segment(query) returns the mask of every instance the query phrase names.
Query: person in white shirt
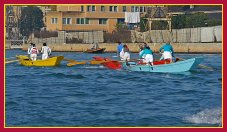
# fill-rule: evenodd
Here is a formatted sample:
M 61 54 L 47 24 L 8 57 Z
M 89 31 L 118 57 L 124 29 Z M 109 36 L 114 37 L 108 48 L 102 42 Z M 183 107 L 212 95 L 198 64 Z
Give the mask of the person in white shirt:
M 121 53 L 122 55 L 121 60 L 127 61 L 125 60 L 129 61 L 130 59 L 130 54 L 129 49 L 127 45 L 124 45 Z
M 27 54 L 30 55 L 30 51 L 33 46 L 33 43 L 30 43 L 30 46 L 28 47 Z
M 51 53 L 51 49 L 48 47 L 46 43 L 45 44 L 44 42 L 41 50 L 42 56 L 42 60 L 44 60 L 48 58 Z
M 35 44 L 32 44 L 32 48 L 29 50 L 28 54 L 30 54 L 30 58 L 32 61 L 36 61 L 37 60 L 37 56 L 39 53 L 38 49 L 36 48 Z

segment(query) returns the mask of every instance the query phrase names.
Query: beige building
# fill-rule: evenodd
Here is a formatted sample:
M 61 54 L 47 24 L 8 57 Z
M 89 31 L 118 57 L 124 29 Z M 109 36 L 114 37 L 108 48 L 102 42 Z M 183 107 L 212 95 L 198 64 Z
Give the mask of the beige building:
M 46 27 L 48 31 L 62 30 L 71 31 L 93 31 L 100 30 L 110 32 L 112 32 L 117 27 L 115 27 L 117 23 L 124 23 L 125 16 L 125 12 L 140 12 L 140 16 L 144 15 L 146 11 L 146 6 L 136 5 L 137 6 L 129 5 L 69 5 L 71 6 L 67 5 L 60 6 L 62 5 L 58 5 L 54 7 L 52 6 L 46 14 Z

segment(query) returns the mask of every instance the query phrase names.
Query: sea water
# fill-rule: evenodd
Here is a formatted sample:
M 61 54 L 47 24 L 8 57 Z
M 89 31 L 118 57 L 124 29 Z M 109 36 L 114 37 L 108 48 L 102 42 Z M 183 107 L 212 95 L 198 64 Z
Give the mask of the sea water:
M 200 67 L 193 71 L 178 74 L 160 73 L 133 72 L 121 70 L 114 70 L 108 69 L 100 65 L 78 65 L 71 67 L 66 66 L 67 62 L 62 62 L 60 66 L 54 67 L 29 67 L 21 66 L 18 62 L 6 64 L 5 69 L 5 86 L 6 120 L 5 125 L 8 127 L 42 127 L 46 126 L 53 127 L 98 127 L 157 127 L 205 127 L 222 127 L 222 54 L 176 54 L 175 56 L 186 59 L 201 56 L 205 58 L 202 64 L 213 68 L 214 69 L 207 69 Z M 67 58 L 79 61 L 87 60 L 91 60 L 93 56 L 116 57 L 116 53 L 93 54 L 70 52 L 53 52 L 52 56 L 63 55 Z M 6 50 L 6 58 L 14 57 L 16 55 L 27 53 L 21 50 Z M 139 54 L 133 53 L 130 58 L 137 58 Z M 155 54 L 155 59 L 161 55 Z

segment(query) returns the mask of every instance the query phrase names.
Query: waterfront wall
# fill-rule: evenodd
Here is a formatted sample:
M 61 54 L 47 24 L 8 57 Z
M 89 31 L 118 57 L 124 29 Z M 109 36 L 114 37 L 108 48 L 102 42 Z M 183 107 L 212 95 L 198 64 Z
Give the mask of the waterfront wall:
M 211 43 L 222 42 L 222 26 L 215 26 L 211 27 L 206 27 L 190 28 L 178 29 L 174 29 L 170 32 L 169 30 L 153 30 L 145 32 L 139 32 L 135 30 L 131 30 L 130 35 L 132 36 L 128 37 L 124 36 L 126 34 L 120 34 L 125 38 L 127 38 L 126 41 L 118 36 L 115 36 L 115 34 L 105 35 L 103 31 L 81 32 L 83 31 L 77 32 L 72 32 L 58 31 L 58 37 L 40 38 L 35 37 L 34 33 L 29 37 L 28 42 L 39 43 L 45 42 L 50 44 L 58 44 L 65 43 L 69 44 L 74 43 L 85 43 L 89 44 L 95 42 L 101 43 L 108 42 L 119 42 L 117 41 L 125 42 L 140 43 L 144 42 L 153 43 L 161 43 L 169 41 L 169 40 L 174 43 Z
M 172 45 L 174 49 L 175 52 L 190 53 L 222 53 L 222 43 L 172 43 Z M 48 44 L 48 46 L 53 50 L 51 51 L 70 52 L 82 52 L 87 50 L 87 49 L 91 48 L 91 44 Z M 105 52 L 116 52 L 117 48 L 116 48 L 118 44 L 116 43 L 100 43 L 99 46 L 101 48 L 106 48 Z M 143 44 L 141 43 L 126 43 L 128 46 L 131 52 L 139 52 L 139 44 Z M 158 52 L 159 48 L 165 43 L 147 43 L 154 52 Z M 30 44 L 23 44 L 22 49 L 23 50 L 27 50 L 29 45 Z M 40 51 L 43 43 L 40 43 L 36 45 Z
M 177 29 L 173 29 L 171 33 L 169 30 L 153 30 L 145 32 L 142 32 L 132 31 L 131 36 L 132 42 L 149 42 L 158 43 L 170 41 L 174 43 L 205 43 L 222 42 L 222 26 L 215 26 L 211 27 L 205 27 L 193 28 Z

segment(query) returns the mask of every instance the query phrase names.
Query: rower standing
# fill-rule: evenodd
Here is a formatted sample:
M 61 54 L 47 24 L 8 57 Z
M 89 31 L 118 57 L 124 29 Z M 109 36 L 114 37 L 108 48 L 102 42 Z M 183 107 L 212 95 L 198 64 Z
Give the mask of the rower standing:
M 174 56 L 174 51 L 170 43 L 170 41 L 169 41 L 159 49 L 159 52 L 162 52 L 163 49 L 165 51 L 161 54 L 163 54 L 163 58 L 166 60 L 168 60 L 172 61 Z
M 144 62 L 148 64 L 153 65 L 153 51 L 149 48 L 151 47 L 147 46 L 145 48 L 140 55 L 140 58 L 144 58 Z
M 37 56 L 39 53 L 38 49 L 37 49 L 35 44 L 32 44 L 32 47 L 28 53 L 29 55 L 30 53 L 30 57 L 32 61 L 36 61 L 37 60 Z
M 121 55 L 121 60 L 127 61 L 125 60 L 129 61 L 130 59 L 130 54 L 129 49 L 127 45 L 124 45 L 122 50 L 121 53 L 122 57 Z
M 30 51 L 33 46 L 33 43 L 30 43 L 30 46 L 28 48 L 27 53 L 30 57 Z
M 97 41 L 96 43 L 92 43 L 92 44 L 91 47 L 92 45 L 91 50 L 93 50 L 99 49 L 99 47 Z
M 51 56 L 51 49 L 47 46 L 46 42 L 45 44 L 44 42 L 41 50 L 42 56 L 42 60 L 44 60 L 48 58 L 49 56 L 50 54 Z
M 120 56 L 120 54 L 123 48 L 123 44 L 120 42 L 118 42 L 117 51 L 117 56 Z

